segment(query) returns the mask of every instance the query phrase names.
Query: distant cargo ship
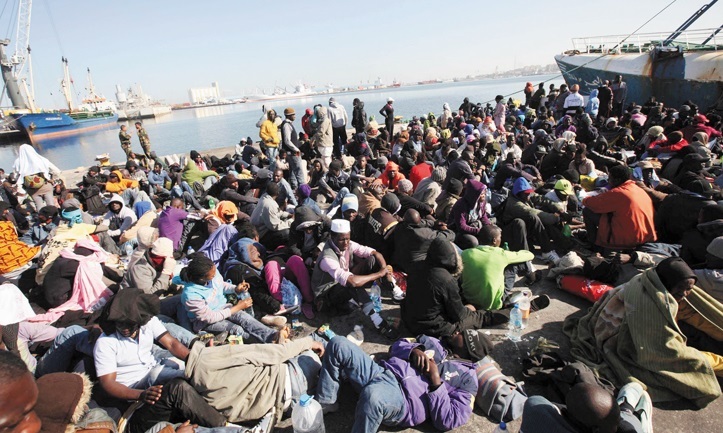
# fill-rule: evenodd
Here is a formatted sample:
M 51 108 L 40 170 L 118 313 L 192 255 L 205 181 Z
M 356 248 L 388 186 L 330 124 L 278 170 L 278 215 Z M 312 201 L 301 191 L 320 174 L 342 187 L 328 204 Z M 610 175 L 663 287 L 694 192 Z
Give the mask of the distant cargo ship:
M 627 85 L 627 102 L 645 103 L 652 95 L 669 106 L 677 108 L 690 99 L 705 111 L 713 107 L 723 109 L 723 39 L 717 34 L 723 27 L 717 29 L 687 30 L 692 24 L 719 0 L 714 0 L 701 8 L 673 33 L 594 37 L 573 39 L 574 49 L 554 57 L 568 85 L 579 84 L 582 95 L 588 95 L 590 91 L 599 87 L 605 79 L 613 81 L 616 75 L 622 75 Z

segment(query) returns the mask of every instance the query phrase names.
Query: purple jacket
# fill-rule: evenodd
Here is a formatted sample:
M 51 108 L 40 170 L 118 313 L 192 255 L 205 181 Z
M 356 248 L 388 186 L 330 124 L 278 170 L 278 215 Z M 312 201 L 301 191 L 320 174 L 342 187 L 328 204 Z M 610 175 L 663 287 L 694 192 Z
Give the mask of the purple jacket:
M 399 425 L 406 427 L 412 427 L 422 423 L 429 419 L 437 430 L 447 431 L 466 424 L 473 410 L 473 402 L 478 390 L 478 384 L 473 363 L 446 360 L 446 352 L 436 338 L 421 335 L 416 343 L 404 339 L 396 341 L 390 349 L 391 358 L 381 363 L 384 367 L 393 372 L 400 384 L 405 395 L 407 403 L 406 415 Z M 412 367 L 408 361 L 411 351 L 420 346 L 424 350 L 435 350 L 434 359 L 438 366 L 443 385 L 430 393 L 428 379 Z
M 486 214 L 486 200 L 480 202 L 476 209 L 477 215 L 472 214 L 480 197 L 485 197 L 486 187 L 483 183 L 475 180 L 469 180 L 466 185 L 464 191 L 464 195 L 453 205 L 447 222 L 448 228 L 458 234 L 466 234 L 477 235 L 482 227 L 491 224 Z M 475 226 L 469 225 L 475 220 L 480 222 L 480 226 Z

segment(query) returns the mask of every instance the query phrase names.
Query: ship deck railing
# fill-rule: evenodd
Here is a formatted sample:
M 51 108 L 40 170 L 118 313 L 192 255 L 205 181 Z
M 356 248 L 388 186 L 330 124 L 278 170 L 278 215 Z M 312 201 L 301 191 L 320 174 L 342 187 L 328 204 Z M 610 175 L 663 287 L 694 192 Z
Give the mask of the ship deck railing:
M 596 53 L 609 54 L 642 53 L 648 52 L 658 47 L 663 47 L 663 42 L 674 32 L 647 33 L 643 33 L 632 35 L 613 35 L 577 38 L 572 39 L 574 51 L 578 53 Z M 716 28 L 700 29 L 684 31 L 665 47 L 679 48 L 684 51 L 714 51 L 723 50 L 723 33 L 716 35 Z

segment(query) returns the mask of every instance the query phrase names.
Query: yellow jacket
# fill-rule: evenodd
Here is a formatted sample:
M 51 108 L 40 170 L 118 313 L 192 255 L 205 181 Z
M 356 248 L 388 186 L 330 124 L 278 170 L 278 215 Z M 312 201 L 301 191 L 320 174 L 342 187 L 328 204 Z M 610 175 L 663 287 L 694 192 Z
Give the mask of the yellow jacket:
M 261 126 L 259 135 L 261 139 L 268 147 L 277 148 L 280 142 L 280 134 L 277 125 L 273 122 L 267 119 L 265 119 Z

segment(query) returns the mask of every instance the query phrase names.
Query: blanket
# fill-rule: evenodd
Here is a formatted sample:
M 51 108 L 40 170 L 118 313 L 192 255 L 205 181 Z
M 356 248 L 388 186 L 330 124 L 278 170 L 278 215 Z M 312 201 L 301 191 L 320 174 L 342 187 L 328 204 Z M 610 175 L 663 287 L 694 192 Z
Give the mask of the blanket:
M 610 291 L 592 307 L 584 317 L 569 317 L 564 323 L 564 332 L 570 337 L 573 357 L 589 365 L 618 386 L 634 381 L 644 384 L 654 402 L 677 400 L 683 398 L 691 401 L 699 407 L 704 407 L 721 395 L 721 389 L 715 375 L 704 354 L 688 345 L 676 321 L 679 305 L 666 289 L 653 268 L 633 278 L 629 282 Z M 723 306 L 696 287 L 684 301 L 712 323 L 723 323 Z

